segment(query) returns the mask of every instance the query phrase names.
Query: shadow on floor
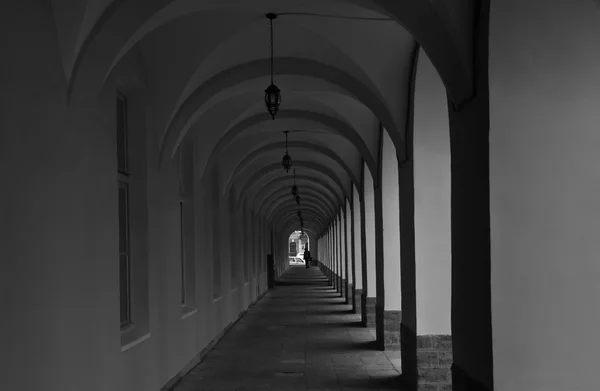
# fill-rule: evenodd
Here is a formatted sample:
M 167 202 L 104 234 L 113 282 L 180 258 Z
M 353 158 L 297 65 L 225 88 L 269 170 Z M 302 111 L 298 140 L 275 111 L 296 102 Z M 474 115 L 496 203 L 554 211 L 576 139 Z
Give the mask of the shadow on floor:
M 322 282 L 323 275 L 318 268 L 291 267 L 284 275 L 275 290 L 270 291 L 239 320 L 215 347 L 197 366 L 176 385 L 175 391 L 228 390 L 271 390 L 275 391 L 292 390 L 393 390 L 406 389 L 402 384 L 400 374 L 400 352 L 383 352 L 375 349 L 374 330 L 360 326 L 360 315 L 351 313 L 351 305 L 347 304 L 329 287 Z

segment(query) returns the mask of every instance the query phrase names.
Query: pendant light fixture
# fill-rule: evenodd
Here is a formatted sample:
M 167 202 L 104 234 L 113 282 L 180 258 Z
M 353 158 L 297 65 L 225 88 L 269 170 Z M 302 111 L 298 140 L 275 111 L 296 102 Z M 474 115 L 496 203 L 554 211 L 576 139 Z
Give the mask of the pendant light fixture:
M 273 13 L 269 13 L 265 15 L 270 20 L 270 51 L 271 83 L 265 91 L 265 103 L 268 111 L 272 117 L 273 121 L 275 119 L 275 115 L 279 108 L 281 101 L 281 95 L 280 90 L 274 83 L 274 74 L 273 65 L 274 61 L 273 56 L 273 20 L 278 16 Z
M 298 186 L 297 188 L 295 181 L 296 175 L 296 171 L 294 168 L 293 172 L 294 176 L 294 183 L 292 188 L 292 192 L 291 192 L 294 197 L 296 197 L 298 195 L 299 191 Z
M 287 172 L 288 172 L 292 165 L 292 160 L 288 153 L 288 132 L 290 131 L 284 131 L 286 139 L 286 154 L 283 156 L 282 163 L 283 166 L 286 171 Z
M 300 205 L 300 196 L 298 195 L 296 195 L 295 198 L 296 203 L 299 205 Z

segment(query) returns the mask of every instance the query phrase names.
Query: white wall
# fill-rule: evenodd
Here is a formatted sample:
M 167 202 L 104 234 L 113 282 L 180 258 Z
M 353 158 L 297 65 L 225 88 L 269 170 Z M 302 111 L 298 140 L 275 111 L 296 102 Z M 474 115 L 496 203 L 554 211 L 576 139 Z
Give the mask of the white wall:
M 218 303 L 213 302 L 211 287 L 212 253 L 208 239 L 211 205 L 201 187 L 197 188 L 196 200 L 202 205 L 197 208 L 196 277 L 196 300 L 199 312 L 185 319 L 181 318 L 180 295 L 180 259 L 178 171 L 174 165 L 159 167 L 155 137 L 149 135 L 146 145 L 136 146 L 147 152 L 147 228 L 141 232 L 147 236 L 147 259 L 140 260 L 148 266 L 149 338 L 122 353 L 119 320 L 118 233 L 115 98 L 116 84 L 109 82 L 96 101 L 67 105 L 65 94 L 66 85 L 54 32 L 51 10 L 33 2 L 23 1 L 3 8 L 0 14 L 0 46 L 3 50 L 0 97 L 0 173 L 6 185 L 0 193 L 2 209 L 0 222 L 2 323 L 0 361 L 4 369 L 0 381 L 0 389 L 60 391 L 67 390 L 90 390 L 141 391 L 158 390 L 210 342 L 234 318 L 230 309 L 234 302 L 228 289 Z M 136 116 L 136 125 L 145 128 L 152 119 L 152 114 Z M 256 297 L 256 288 L 252 287 L 246 297 L 245 304 Z M 224 287 L 230 284 L 228 264 L 224 269 Z M 222 237 L 222 246 L 228 246 L 228 237 Z M 260 290 L 267 288 L 262 277 Z
M 365 163 L 364 172 L 364 196 L 363 200 L 365 207 L 365 230 L 366 234 L 365 241 L 366 250 L 367 287 L 363 287 L 363 290 L 366 290 L 367 297 L 376 298 L 376 279 L 375 256 L 375 205 L 373 179 Z
M 349 284 L 354 284 L 354 267 L 352 253 L 352 223 L 352 212 L 350 202 L 347 198 L 346 201 L 345 211 L 346 209 L 345 218 L 345 242 L 346 246 L 345 249 L 348 259 L 348 273 L 347 278 Z M 354 189 L 354 186 L 351 187 Z
M 600 313 L 598 306 L 600 295 L 600 246 L 598 224 L 600 220 L 600 168 L 598 148 L 600 144 L 600 10 L 598 4 L 591 0 L 552 1 L 530 0 L 491 1 L 490 76 L 491 138 L 490 143 L 493 337 L 495 391 L 519 390 L 578 391 L 599 389 L 598 364 Z
M 415 249 L 417 316 L 417 331 L 418 335 L 437 334 L 450 334 L 451 284 L 451 191 L 449 128 L 448 109 L 445 88 L 437 72 L 423 50 L 420 50 L 416 78 L 414 112 L 414 175 L 415 197 Z
M 401 247 L 400 238 L 400 219 L 398 161 L 395 147 L 387 131 L 384 129 L 382 133 L 383 140 L 382 155 L 382 184 L 382 195 L 383 243 L 384 272 L 385 310 L 393 311 L 397 311 L 401 310 L 401 274 L 400 251 Z
M 355 289 L 363 289 L 362 249 L 361 230 L 360 205 L 360 199 L 359 192 L 356 186 L 354 184 L 353 189 L 354 194 L 353 198 L 354 208 L 353 207 L 354 218 L 353 222 L 354 224 L 355 268 L 356 277 L 355 282 Z

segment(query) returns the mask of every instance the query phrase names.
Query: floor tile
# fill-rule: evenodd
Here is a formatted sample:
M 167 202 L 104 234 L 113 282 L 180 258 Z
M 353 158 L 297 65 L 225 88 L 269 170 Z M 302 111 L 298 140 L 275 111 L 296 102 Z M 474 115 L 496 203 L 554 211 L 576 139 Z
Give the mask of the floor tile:
M 317 267 L 306 269 L 301 266 L 293 266 L 285 273 L 276 289 L 270 291 L 240 319 L 198 366 L 182 379 L 173 391 L 272 390 L 276 391 L 295 390 L 336 390 L 399 390 L 400 352 L 383 352 L 372 350 L 371 344 L 374 340 L 374 330 L 357 326 L 361 316 L 350 312 L 351 308 L 331 287 L 327 286 L 326 279 Z

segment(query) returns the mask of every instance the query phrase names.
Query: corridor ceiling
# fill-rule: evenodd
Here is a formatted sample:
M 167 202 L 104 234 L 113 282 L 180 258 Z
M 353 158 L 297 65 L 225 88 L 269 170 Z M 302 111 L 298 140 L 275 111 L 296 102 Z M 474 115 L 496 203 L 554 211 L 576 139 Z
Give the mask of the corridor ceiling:
M 432 60 L 445 83 L 452 101 L 461 102 L 471 95 L 470 39 L 472 0 L 86 0 L 51 0 L 69 97 L 73 101 L 84 100 L 87 93 L 98 94 L 107 80 L 119 77 L 120 70 L 133 63 L 141 71 L 135 82 L 144 86 L 151 114 L 149 134 L 157 140 L 162 164 L 174 158 L 182 142 L 196 144 L 195 180 L 201 181 L 207 171 L 218 169 L 221 196 L 234 189 L 238 203 L 268 217 L 288 234 L 299 227 L 296 205 L 290 193 L 293 181 L 292 170 L 287 174 L 280 164 L 285 148 L 284 130 L 289 130 L 289 149 L 300 190 L 302 212 L 307 229 L 320 233 L 351 197 L 353 183 L 360 189 L 363 160 L 377 181 L 380 125 L 387 129 L 399 152 L 403 150 L 414 58 L 418 42 Z M 282 90 L 282 104 L 274 121 L 267 112 L 264 103 L 264 90 L 270 83 L 269 22 L 264 15 L 270 11 L 280 15 L 273 21 L 275 84 Z M 371 20 L 341 19 L 306 14 L 332 15 L 381 19 Z

